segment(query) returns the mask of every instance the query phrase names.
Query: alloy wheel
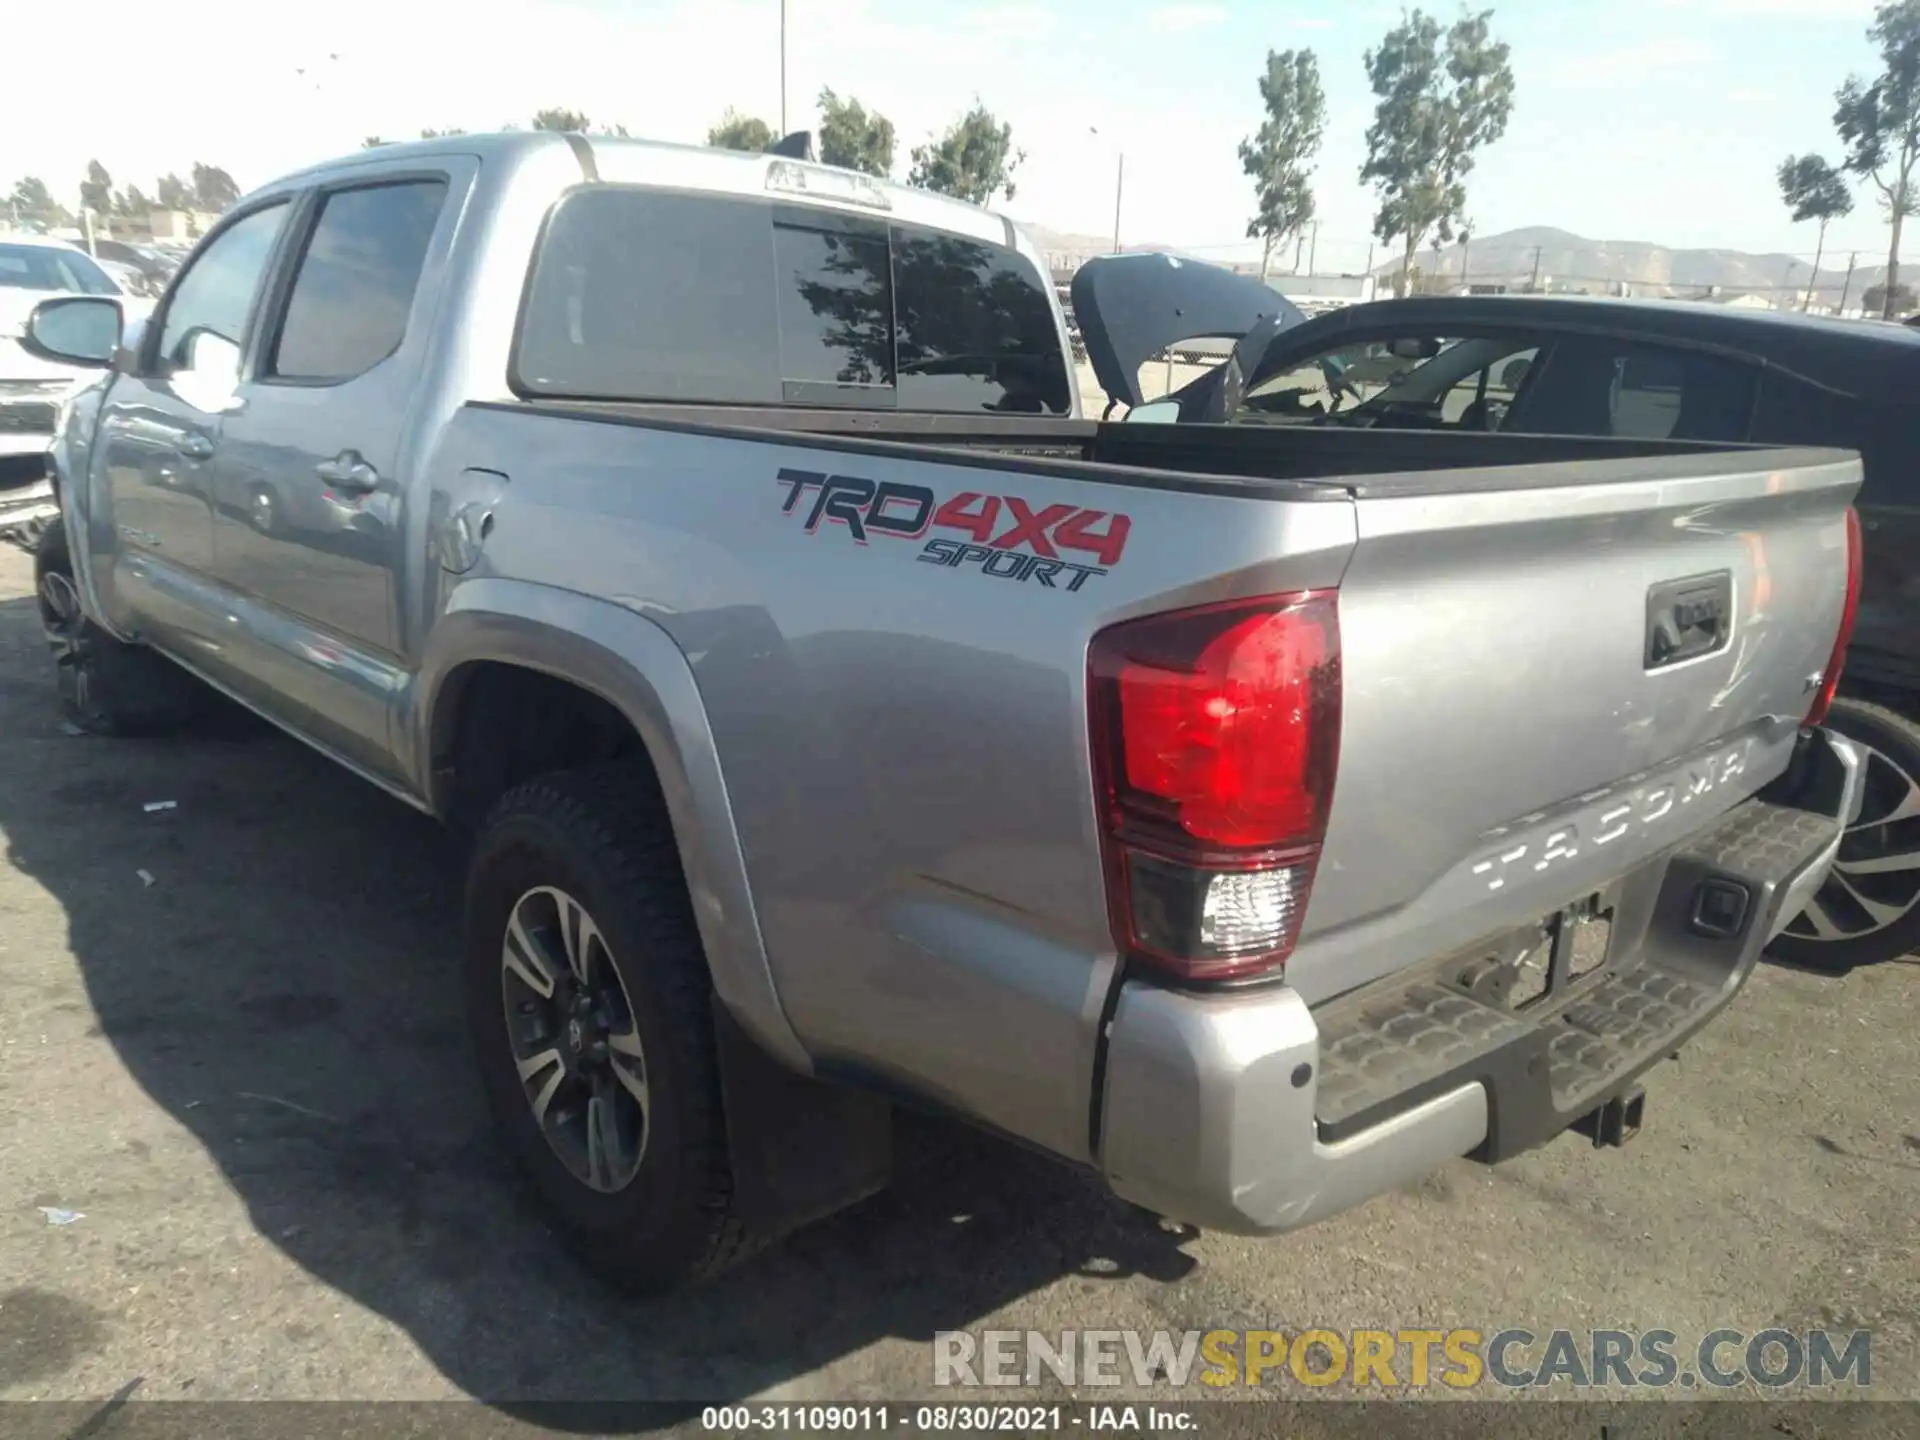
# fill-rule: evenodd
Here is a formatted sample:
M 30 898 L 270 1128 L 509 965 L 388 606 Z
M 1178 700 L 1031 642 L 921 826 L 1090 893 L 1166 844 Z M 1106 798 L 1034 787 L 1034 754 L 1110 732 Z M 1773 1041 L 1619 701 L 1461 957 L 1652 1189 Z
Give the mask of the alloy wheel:
M 526 891 L 512 908 L 501 944 L 501 981 L 508 1036 L 521 1085 L 537 1126 L 553 1151 L 574 1177 L 596 1191 L 611 1194 L 625 1189 L 638 1176 L 650 1136 L 650 1101 L 645 1054 L 629 997 L 602 932 L 584 906 L 563 890 L 543 885 Z
M 72 710 L 84 714 L 92 709 L 92 680 L 86 620 L 74 578 L 63 570 L 49 569 L 41 574 L 36 595 L 44 636 L 55 661 L 57 682 L 64 702 Z
M 1920 901 L 1920 782 L 1876 749 L 1855 738 L 1865 762 L 1862 808 L 1858 820 L 1847 827 L 1837 859 L 1827 879 L 1805 910 L 1788 925 L 1786 933 L 1804 940 L 1830 943 L 1857 939 L 1884 930 L 1909 914 Z
M 71 577 L 62 571 L 48 570 L 40 578 L 38 599 L 43 628 L 50 643 L 70 643 L 78 632 L 83 616 L 77 589 Z

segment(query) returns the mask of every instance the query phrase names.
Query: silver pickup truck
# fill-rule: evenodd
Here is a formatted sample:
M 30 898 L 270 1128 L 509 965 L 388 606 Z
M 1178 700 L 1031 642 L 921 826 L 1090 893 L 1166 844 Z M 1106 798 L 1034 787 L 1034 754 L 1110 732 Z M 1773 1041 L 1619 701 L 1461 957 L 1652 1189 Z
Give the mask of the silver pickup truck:
M 644 1287 L 676 1285 L 885 1184 L 894 1105 L 952 1113 L 1096 1172 L 1126 1202 L 1196 1225 L 1268 1233 L 1306 1224 L 1467 1154 L 1493 1162 L 1572 1130 L 1618 1145 L 1639 1127 L 1643 1076 L 1724 1006 L 1827 870 L 1859 799 L 1857 752 L 1818 728 L 1838 677 L 1860 566 L 1851 454 L 1606 440 L 1082 420 L 1061 313 L 1038 252 L 1012 225 L 979 209 L 793 159 L 539 133 L 389 146 L 283 179 L 233 207 L 139 329 L 97 297 L 44 302 L 27 327 L 38 353 L 105 371 L 65 413 L 54 458 L 64 518 L 39 551 L 40 597 L 69 715 L 97 731 L 188 725 L 220 691 L 470 839 L 465 971 L 480 1074 L 507 1145 L 595 1266 Z M 1167 278 L 1137 305 L 1111 292 L 1090 354 L 1152 330 Z

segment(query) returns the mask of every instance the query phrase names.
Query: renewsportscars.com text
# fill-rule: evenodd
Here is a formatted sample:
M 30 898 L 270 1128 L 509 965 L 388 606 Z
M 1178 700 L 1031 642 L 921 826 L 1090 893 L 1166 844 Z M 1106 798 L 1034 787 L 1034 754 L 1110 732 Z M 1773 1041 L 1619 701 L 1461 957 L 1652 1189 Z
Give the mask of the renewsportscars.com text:
M 1503 1388 L 1705 1388 L 1868 1387 L 1871 1383 L 1871 1332 L 1719 1329 L 1686 1341 L 1672 1331 L 1479 1329 L 1334 1330 L 1315 1328 L 1292 1332 L 1275 1330 L 1141 1331 L 1106 1330 L 937 1332 L 933 1347 L 934 1385 L 967 1387 L 1032 1386 L 1049 1379 L 1068 1386 L 1209 1387 L 1293 1385 L 1380 1390 Z

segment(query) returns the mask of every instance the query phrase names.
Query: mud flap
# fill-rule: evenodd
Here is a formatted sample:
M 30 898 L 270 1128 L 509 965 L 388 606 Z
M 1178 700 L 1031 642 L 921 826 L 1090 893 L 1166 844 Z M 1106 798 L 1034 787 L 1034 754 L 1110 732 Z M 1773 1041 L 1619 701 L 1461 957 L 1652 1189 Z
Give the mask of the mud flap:
M 892 1113 L 890 1103 L 875 1095 L 796 1074 L 769 1056 L 722 1006 L 715 1004 L 715 1028 L 737 1217 L 758 1237 L 770 1240 L 822 1219 L 884 1189 L 891 1178 Z

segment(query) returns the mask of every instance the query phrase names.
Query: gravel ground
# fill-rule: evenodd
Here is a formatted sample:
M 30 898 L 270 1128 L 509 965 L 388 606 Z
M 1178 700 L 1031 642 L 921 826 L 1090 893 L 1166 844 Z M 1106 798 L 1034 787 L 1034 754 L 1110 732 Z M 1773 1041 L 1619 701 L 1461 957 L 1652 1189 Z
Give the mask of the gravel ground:
M 1464 1162 L 1319 1227 L 1274 1241 L 1170 1234 L 1142 1221 L 1083 1176 L 952 1126 L 903 1121 L 899 1180 L 890 1192 L 693 1295 L 654 1304 L 613 1296 L 563 1254 L 494 1152 L 469 1072 L 449 938 L 458 862 L 432 825 L 279 736 L 118 743 L 63 734 L 33 616 L 28 557 L 0 548 L 0 826 L 8 849 L 0 878 L 0 1399 L 108 1397 L 137 1379 L 141 1397 L 414 1398 L 892 1398 L 930 1392 L 932 1333 L 955 1328 L 1554 1327 L 1873 1329 L 1873 1395 L 1919 1400 L 1920 970 L 1908 962 L 1835 979 L 1765 967 L 1733 1009 L 1651 1082 L 1648 1133 L 1626 1152 L 1598 1152 L 1572 1136 L 1495 1170 Z M 83 1215 L 54 1225 L 41 1206 Z

